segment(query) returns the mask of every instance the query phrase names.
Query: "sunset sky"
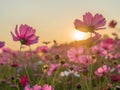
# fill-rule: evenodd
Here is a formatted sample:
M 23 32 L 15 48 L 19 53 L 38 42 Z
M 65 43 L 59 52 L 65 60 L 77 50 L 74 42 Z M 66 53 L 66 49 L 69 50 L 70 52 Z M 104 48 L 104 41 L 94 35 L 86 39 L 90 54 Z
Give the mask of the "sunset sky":
M 0 40 L 6 42 L 6 47 L 9 47 L 13 49 L 19 49 L 19 43 L 13 41 L 11 36 L 10 31 L 14 31 L 16 25 L 25 24 L 27 24 L 35 28 L 36 29 L 36 33 L 39 37 L 40 35 L 39 42 L 39 43 L 35 45 L 33 45 L 33 47 L 37 46 L 42 45 L 41 42 L 46 41 L 51 41 L 56 40 L 59 42 L 57 43 L 69 42 L 74 40 L 73 35 L 73 31 L 75 30 L 74 25 L 73 23 L 76 18 L 81 19 L 82 19 L 82 15 L 86 12 L 90 12 L 94 14 L 99 13 L 103 15 L 107 20 L 106 28 L 107 26 L 109 21 L 113 19 L 119 22 L 120 24 L 120 0 L 0 0 L 0 32 L 1 30 L 0 36 Z M 115 31 L 120 33 L 120 28 L 119 23 L 117 27 L 119 30 Z M 104 33 L 108 33 L 111 31 L 103 30 L 107 32 Z

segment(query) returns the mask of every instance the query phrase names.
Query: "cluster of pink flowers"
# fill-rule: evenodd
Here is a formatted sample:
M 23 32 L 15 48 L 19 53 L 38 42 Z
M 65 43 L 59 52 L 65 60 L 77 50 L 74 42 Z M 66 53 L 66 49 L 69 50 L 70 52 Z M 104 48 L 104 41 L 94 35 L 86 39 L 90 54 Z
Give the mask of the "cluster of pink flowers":
M 68 50 L 68 54 L 67 54 L 70 61 L 83 64 L 85 65 L 95 63 L 96 61 L 96 59 L 92 58 L 92 55 L 91 55 L 85 51 L 86 50 L 82 47 L 78 48 L 70 48 L 72 49 Z
M 42 87 L 39 85 L 34 85 L 31 89 L 29 85 L 25 86 L 24 90 L 53 90 L 55 89 L 51 86 L 46 84 Z
M 47 45 L 51 42 L 42 42 L 46 45 L 40 46 L 34 51 L 29 52 L 29 51 L 22 52 L 20 51 L 13 51 L 10 49 L 6 48 L 2 48 L 5 44 L 5 42 L 0 41 L 0 47 L 2 51 L 2 53 L 0 56 L 0 65 L 4 65 L 8 66 L 9 65 L 13 67 L 16 67 L 17 70 L 15 71 L 17 79 L 18 77 L 21 85 L 19 85 L 18 85 L 12 81 L 11 82 L 16 85 L 17 89 L 20 86 L 20 88 L 24 88 L 24 90 L 52 90 L 56 89 L 59 85 L 57 84 L 62 84 L 63 80 L 65 81 L 64 85 L 68 85 L 63 89 L 65 90 L 69 90 L 72 86 L 72 90 L 74 88 L 75 84 L 80 83 L 82 82 L 79 80 L 85 79 L 84 83 L 80 84 L 85 88 L 82 89 L 87 89 L 86 87 L 86 83 L 89 89 L 91 90 L 96 90 L 97 84 L 96 85 L 97 80 L 99 80 L 98 85 L 100 85 L 101 83 L 101 86 L 98 86 L 100 90 L 106 85 L 107 86 L 106 81 L 111 83 L 118 81 L 120 81 L 120 66 L 119 62 L 120 56 L 120 39 L 119 39 L 117 34 L 113 33 L 114 36 L 116 36 L 116 39 L 111 38 L 107 38 L 99 39 L 101 38 L 101 34 L 97 33 L 96 31 L 101 29 L 105 29 L 104 25 L 106 24 L 106 19 L 102 16 L 104 15 L 98 14 L 98 13 L 94 15 L 89 12 L 88 12 L 83 15 L 83 20 L 76 19 L 74 22 L 74 25 L 77 30 L 84 32 L 88 32 L 92 35 L 86 40 L 85 40 L 89 45 L 82 45 L 80 47 L 78 43 L 76 46 L 70 44 L 60 45 L 54 40 L 54 44 L 52 48 L 49 48 Z M 22 50 L 22 45 L 25 45 L 30 46 L 30 45 L 38 43 L 39 36 L 35 36 L 36 30 L 30 26 L 21 24 L 19 28 L 16 24 L 15 31 L 15 35 L 12 31 L 11 34 L 14 41 L 19 41 L 21 44 L 21 48 Z M 113 20 L 109 23 L 109 28 L 115 28 L 117 24 L 117 22 Z M 105 85 L 102 86 L 100 79 L 102 78 L 106 78 L 109 76 L 108 80 L 102 80 L 106 84 Z M 31 76 L 36 80 L 40 80 L 39 82 L 31 83 Z M 19 72 L 25 73 L 27 73 L 21 77 L 21 73 Z M 28 73 L 26 67 L 30 67 Z M 74 76 L 79 78 L 81 79 L 74 79 Z M 96 84 L 95 88 L 91 85 Z M 32 75 L 28 75 L 32 73 L 31 72 L 33 73 Z M 26 71 L 24 72 L 24 67 Z M 29 72 L 31 69 L 33 71 Z M 107 90 L 109 89 L 105 89 L 103 90 Z M 85 82 L 85 86 L 84 85 Z

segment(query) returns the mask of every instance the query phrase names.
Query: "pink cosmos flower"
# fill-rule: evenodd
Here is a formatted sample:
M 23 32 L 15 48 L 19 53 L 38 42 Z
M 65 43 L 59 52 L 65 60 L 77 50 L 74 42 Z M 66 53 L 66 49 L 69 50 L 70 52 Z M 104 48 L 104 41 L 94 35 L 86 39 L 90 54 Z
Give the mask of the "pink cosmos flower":
M 25 86 L 24 90 L 43 90 L 42 87 L 36 84 L 36 85 L 33 86 L 33 88 L 29 88 L 31 87 L 28 85 Z
M 68 50 L 67 55 L 70 61 L 75 62 L 80 62 L 81 58 L 82 53 L 83 55 L 84 50 L 85 49 L 81 47 L 77 49 L 75 48 L 70 48 L 72 49 Z
M 98 55 L 103 56 L 107 55 L 107 50 L 106 52 L 103 48 L 102 49 L 100 45 L 96 45 L 92 47 L 92 51 L 93 53 Z
M 29 85 L 26 85 L 24 89 L 25 90 L 53 90 L 55 89 L 51 86 L 46 84 L 42 87 L 36 84 L 37 85 L 34 85 L 31 89 Z
M 49 50 L 48 46 L 41 46 L 37 48 L 37 52 L 41 52 L 45 53 L 49 52 L 50 48 Z
M 21 44 L 28 45 L 34 44 L 38 42 L 38 39 L 39 37 L 35 35 L 36 30 L 29 26 L 25 24 L 26 25 L 21 24 L 19 28 L 19 32 L 18 30 L 18 26 L 16 24 L 15 33 L 17 35 L 14 35 L 11 31 L 12 36 L 14 41 L 20 41 Z
M 95 74 L 99 77 L 103 76 L 103 74 L 108 73 L 110 71 L 110 67 L 106 65 L 102 65 L 104 66 L 98 68 L 95 72 Z
M 109 27 L 112 28 L 116 28 L 114 27 L 118 24 L 117 23 L 115 20 L 112 20 L 111 22 L 110 20 Z
M 60 65 L 58 64 L 52 64 L 51 63 L 50 68 L 48 72 L 49 77 L 50 76 L 57 70 Z
M 91 55 L 82 55 L 81 58 L 80 63 L 84 64 L 85 65 L 92 64 L 96 62 L 96 59 L 93 59 Z
M 104 15 L 98 14 L 98 13 L 93 16 L 90 12 L 88 12 L 84 15 L 83 16 L 83 21 L 82 21 L 78 19 L 75 20 L 74 23 L 76 29 L 84 32 L 94 32 L 94 30 L 105 29 L 101 27 L 104 26 L 106 23 L 106 21 L 104 17 L 102 16 Z
M 107 38 L 103 40 L 103 43 L 110 44 L 114 44 L 115 40 L 114 42 L 114 39 L 111 38 Z
M 23 86 L 25 86 L 30 83 L 29 82 L 27 75 L 23 75 L 25 76 L 21 77 L 20 82 Z
M 5 46 L 5 42 L 1 41 L 0 42 L 0 48 L 1 48 Z
M 42 87 L 42 90 L 53 90 L 55 89 L 51 86 L 46 84 Z

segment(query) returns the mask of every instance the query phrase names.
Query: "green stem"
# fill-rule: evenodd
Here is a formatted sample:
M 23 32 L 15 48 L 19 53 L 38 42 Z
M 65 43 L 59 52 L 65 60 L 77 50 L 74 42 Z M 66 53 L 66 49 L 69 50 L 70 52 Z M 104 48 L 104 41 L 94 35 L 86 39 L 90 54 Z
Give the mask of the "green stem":
M 92 88 L 92 71 L 93 73 L 92 68 L 93 67 L 92 64 L 89 66 L 90 70 L 89 68 L 90 72 L 89 76 L 90 80 L 89 78 L 89 84 L 90 90 L 94 90 Z
M 87 80 L 84 79 L 86 79 L 84 75 L 81 73 L 81 80 L 86 86 L 87 90 L 89 90 L 89 85 L 87 84 Z M 83 87 L 84 87 L 84 86 L 83 85 Z
M 17 85 L 17 90 L 20 90 L 19 85 Z
M 52 85 L 54 86 L 55 79 L 57 75 L 57 73 L 58 73 L 60 68 L 58 67 L 57 71 L 55 73 L 53 78 Z
M 99 78 L 99 90 L 101 90 L 101 78 Z
M 31 84 L 31 80 L 28 72 L 26 67 L 23 62 L 23 60 L 21 60 L 22 63 L 25 70 L 25 72 Z M 22 43 L 20 46 L 20 56 L 22 59 Z
M 38 80 L 38 84 L 41 84 L 42 78 L 43 80 L 44 73 L 43 73 L 39 81 Z

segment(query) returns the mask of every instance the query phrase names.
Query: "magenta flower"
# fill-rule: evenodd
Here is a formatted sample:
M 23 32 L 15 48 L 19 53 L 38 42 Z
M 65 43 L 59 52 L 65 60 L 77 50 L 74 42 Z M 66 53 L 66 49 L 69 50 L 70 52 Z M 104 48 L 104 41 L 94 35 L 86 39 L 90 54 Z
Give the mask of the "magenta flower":
M 85 49 L 81 47 L 77 49 L 75 48 L 70 48 L 72 49 L 68 50 L 67 55 L 70 61 L 75 62 L 80 62 L 81 58 L 82 53 L 83 55 L 84 50 Z
M 17 35 L 14 35 L 11 31 L 12 36 L 14 41 L 20 41 L 21 44 L 28 45 L 34 44 L 38 42 L 38 39 L 39 37 L 35 35 L 36 30 L 29 26 L 25 24 L 26 25 L 21 24 L 19 28 L 19 32 L 18 30 L 18 26 L 16 24 L 15 33 Z
M 95 74 L 99 77 L 103 76 L 103 74 L 108 73 L 110 71 L 110 67 L 106 65 L 102 65 L 104 66 L 98 68 L 95 72 Z
M 117 23 L 115 20 L 112 20 L 111 22 L 110 20 L 109 27 L 112 28 L 116 28 L 114 27 L 118 24 Z
M 5 43 L 6 42 L 0 41 L 0 48 L 4 47 Z
M 27 75 L 23 75 L 25 76 L 21 77 L 20 82 L 23 86 L 25 86 L 30 83 L 29 82 Z
M 112 74 L 111 76 L 111 80 L 114 82 L 120 81 L 120 75 L 118 75 Z
M 83 21 L 82 21 L 78 19 L 75 20 L 74 23 L 76 29 L 84 32 L 94 32 L 94 30 L 105 29 L 101 27 L 104 26 L 106 23 L 106 21 L 104 17 L 102 16 L 104 15 L 98 14 L 98 13 L 93 16 L 90 12 L 88 12 L 84 15 L 83 16 Z

